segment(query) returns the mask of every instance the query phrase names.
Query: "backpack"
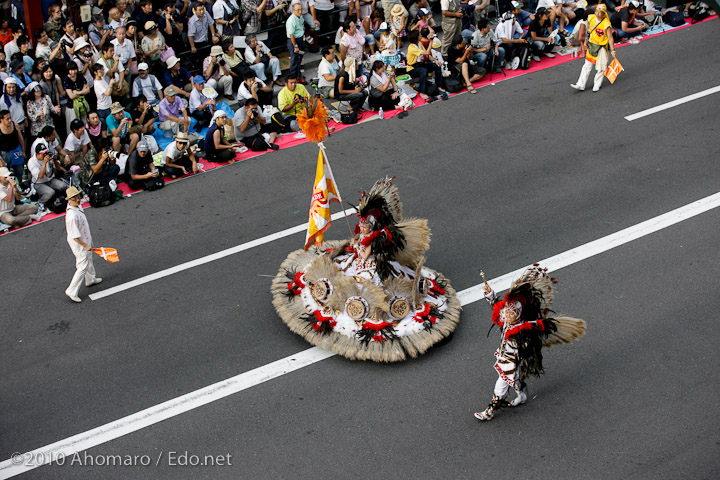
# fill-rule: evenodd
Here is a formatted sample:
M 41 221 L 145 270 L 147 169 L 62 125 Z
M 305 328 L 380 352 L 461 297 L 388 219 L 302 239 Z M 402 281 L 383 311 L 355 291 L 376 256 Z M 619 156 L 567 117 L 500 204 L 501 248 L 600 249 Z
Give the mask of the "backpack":
M 463 83 L 454 75 L 450 75 L 444 79 L 445 88 L 448 93 L 455 93 L 461 91 L 463 88 Z
M 525 70 L 529 69 L 530 65 L 530 48 L 522 48 L 519 54 L 520 62 L 519 66 L 521 70 Z
M 108 183 L 103 183 L 99 181 L 94 181 L 88 188 L 88 192 L 89 202 L 92 207 L 97 208 L 113 204 L 115 200 L 115 196 Z
M 64 213 L 67 209 L 67 201 L 64 195 L 60 194 L 56 194 L 46 205 L 49 210 L 55 214 L 59 214 Z
M 682 13 L 675 11 L 666 11 L 663 16 L 663 20 L 668 26 L 675 27 L 683 25 L 686 23 Z

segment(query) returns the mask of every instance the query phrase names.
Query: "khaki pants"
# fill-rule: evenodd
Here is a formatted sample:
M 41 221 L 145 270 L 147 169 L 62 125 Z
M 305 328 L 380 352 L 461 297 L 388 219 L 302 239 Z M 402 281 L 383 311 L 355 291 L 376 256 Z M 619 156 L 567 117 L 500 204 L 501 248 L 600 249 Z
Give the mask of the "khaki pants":
M 444 17 L 442 21 L 443 37 L 442 36 L 441 51 L 443 57 L 447 57 L 448 51 L 453 39 L 456 35 L 461 33 L 461 23 L 460 19 L 449 19 Z

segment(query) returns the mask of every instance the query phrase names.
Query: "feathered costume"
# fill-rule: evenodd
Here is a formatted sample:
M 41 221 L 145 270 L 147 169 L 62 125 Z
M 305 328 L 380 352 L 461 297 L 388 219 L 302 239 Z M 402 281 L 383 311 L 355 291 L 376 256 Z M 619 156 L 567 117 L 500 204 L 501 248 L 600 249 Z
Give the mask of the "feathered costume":
M 542 357 L 542 348 L 570 342 L 584 336 L 586 329 L 586 322 L 580 319 L 563 316 L 550 316 L 554 298 L 553 285 L 557 281 L 547 275 L 547 269 L 535 264 L 514 282 L 503 300 L 498 300 L 492 289 L 484 295 L 493 307 L 492 322 L 501 328 L 501 344 L 495 353 L 496 360 L 495 367 L 499 377 L 496 383 L 492 401 L 485 410 L 474 414 L 480 420 L 491 420 L 498 409 L 508 406 L 519 406 L 527 401 L 527 386 L 525 381 L 529 375 L 540 376 L 543 372 Z M 516 392 L 515 398 L 509 402 L 505 398 L 511 386 Z
M 350 359 L 393 362 L 420 355 L 437 342 L 449 336 L 454 330 L 459 319 L 461 308 L 455 292 L 443 275 L 424 266 L 424 253 L 429 248 L 430 230 L 425 219 L 404 219 L 397 188 L 388 177 L 375 183 L 369 192 L 362 192 L 358 209 L 359 224 L 352 240 L 326 242 L 323 246 L 292 252 L 284 262 L 272 285 L 273 303 L 278 313 L 291 330 L 301 335 L 311 343 L 333 351 Z

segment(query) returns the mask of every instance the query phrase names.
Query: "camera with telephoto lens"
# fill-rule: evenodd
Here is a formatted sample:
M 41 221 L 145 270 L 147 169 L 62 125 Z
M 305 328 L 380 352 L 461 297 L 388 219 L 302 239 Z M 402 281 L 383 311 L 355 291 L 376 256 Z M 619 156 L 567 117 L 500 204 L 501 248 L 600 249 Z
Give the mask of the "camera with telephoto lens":
M 218 63 L 220 66 L 224 66 L 226 65 L 226 61 L 222 58 L 221 57 L 218 61 Z

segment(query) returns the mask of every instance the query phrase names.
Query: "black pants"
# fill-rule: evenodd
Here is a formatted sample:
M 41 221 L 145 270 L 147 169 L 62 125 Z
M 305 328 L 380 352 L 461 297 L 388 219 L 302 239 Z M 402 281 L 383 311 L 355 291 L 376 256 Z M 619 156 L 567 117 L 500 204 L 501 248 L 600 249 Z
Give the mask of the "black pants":
M 345 101 L 349 102 L 351 108 L 356 111 L 362 107 L 367 96 L 367 92 L 363 91 L 349 94 L 338 94 L 336 91 L 336 98 L 341 101 Z
M 212 152 L 206 152 L 205 158 L 209 161 L 216 163 L 223 163 L 231 161 L 235 158 L 235 149 L 224 149 L 222 150 L 216 150 Z
M 192 172 L 192 162 L 187 153 L 178 159 L 172 161 L 173 164 L 183 166 L 187 172 Z M 164 173 L 172 177 L 178 177 L 184 175 L 181 168 L 165 166 L 163 168 Z
M 133 190 L 137 190 L 141 189 L 150 191 L 159 189 L 164 187 L 164 180 L 162 176 L 156 177 L 151 177 L 147 179 L 139 180 L 134 180 L 131 178 L 129 178 L 127 183 Z
M 209 108 L 202 110 L 196 110 L 190 115 L 198 121 L 195 127 L 195 130 L 198 131 L 202 130 L 202 128 L 209 126 L 212 116 L 210 113 Z

